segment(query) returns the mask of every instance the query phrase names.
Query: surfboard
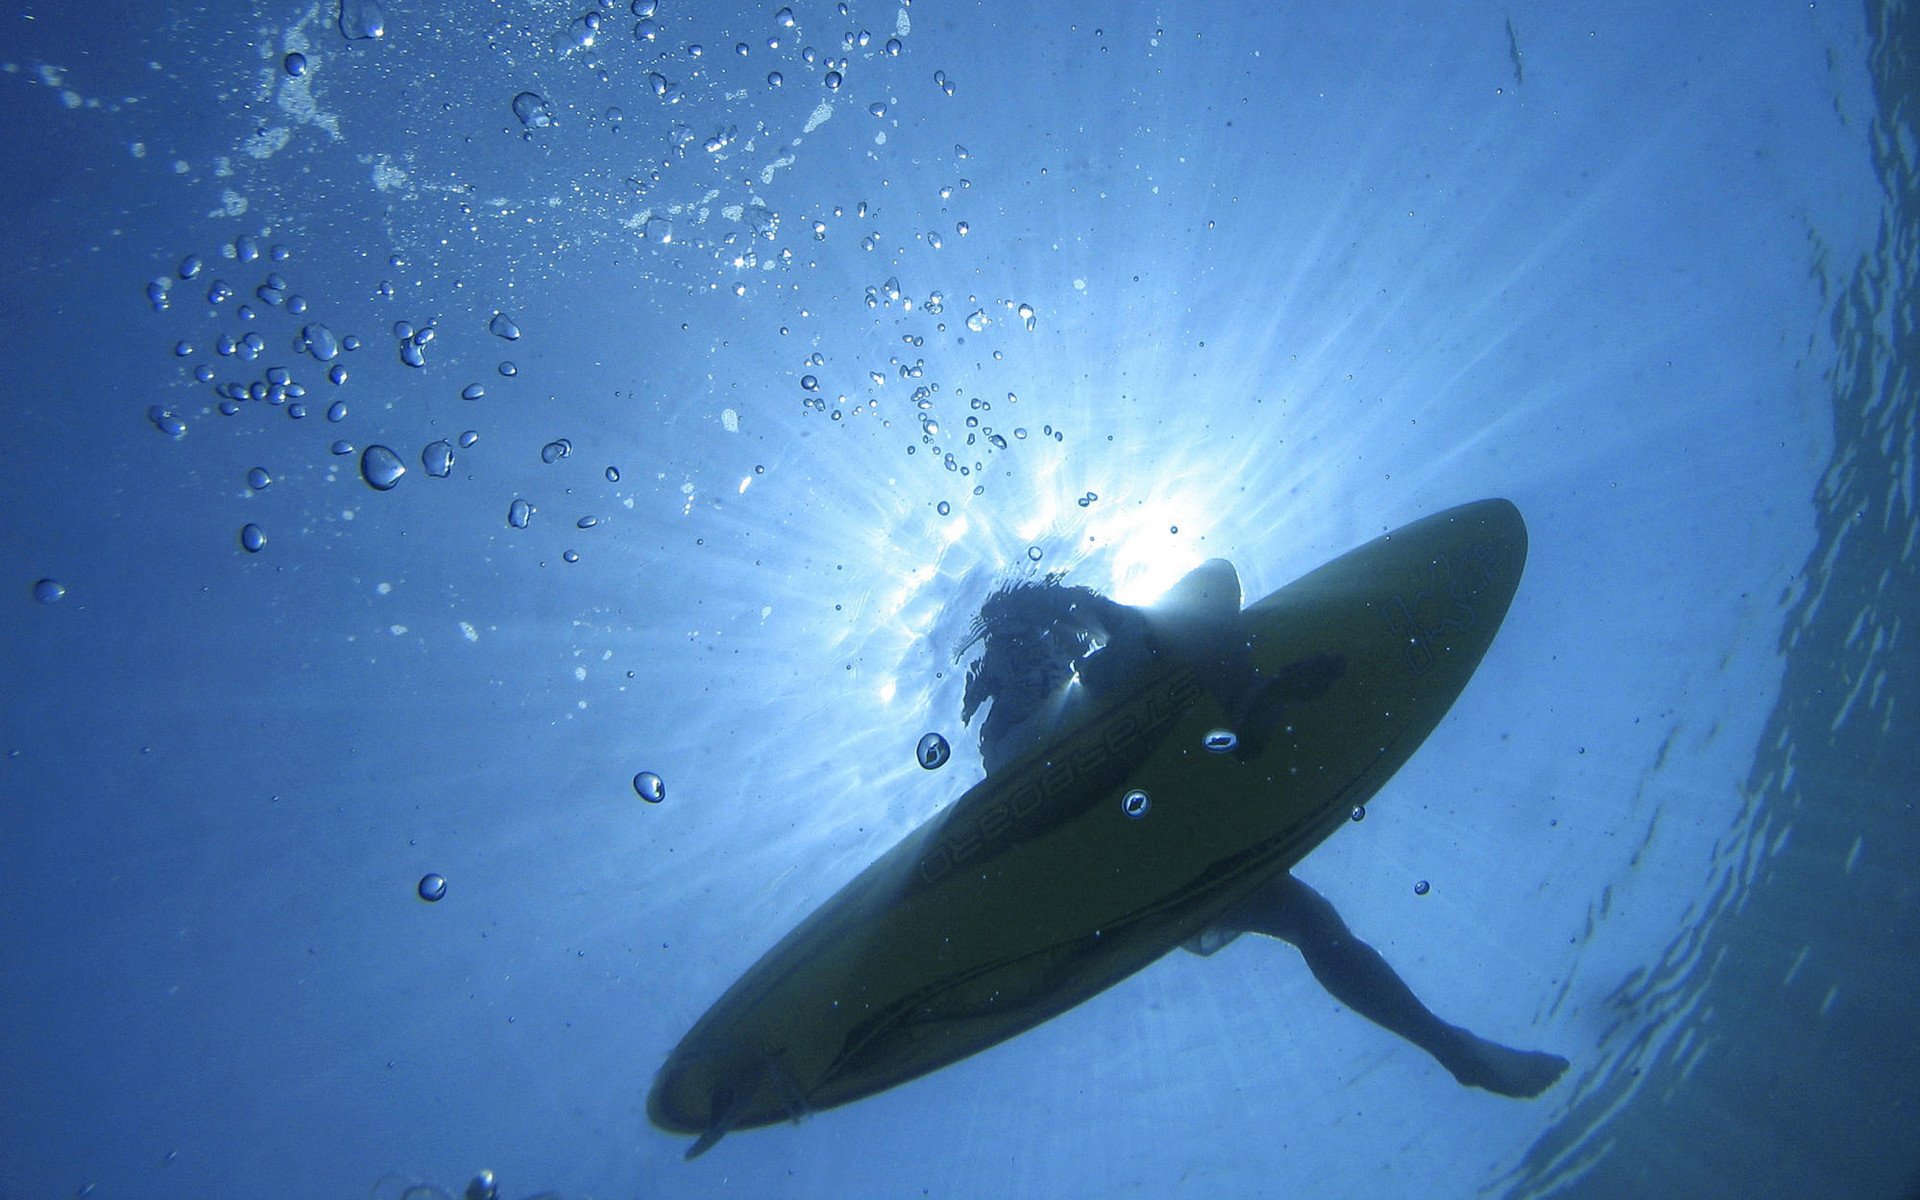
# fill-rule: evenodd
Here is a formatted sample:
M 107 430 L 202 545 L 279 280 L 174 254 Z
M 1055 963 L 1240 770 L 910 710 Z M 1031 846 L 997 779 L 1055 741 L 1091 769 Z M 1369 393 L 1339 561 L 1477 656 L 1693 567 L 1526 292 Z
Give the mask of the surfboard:
M 790 1119 L 872 1095 L 992 1046 L 1073 1007 L 1180 946 L 1318 845 L 1376 793 L 1434 730 L 1473 675 L 1509 608 L 1527 557 L 1526 527 L 1512 503 L 1497 498 L 1453 508 L 1395 530 L 1333 560 L 1245 609 L 1240 624 L 1259 676 L 1278 680 L 1308 662 L 1341 664 L 1313 694 L 1279 706 L 1271 729 L 1234 730 L 1248 745 L 1221 753 L 1233 718 L 1202 655 L 1162 653 L 1052 738 L 1008 762 L 881 856 L 768 951 L 690 1029 L 658 1073 L 647 1104 L 651 1121 L 664 1130 L 698 1136 L 686 1156 L 701 1154 L 726 1133 Z

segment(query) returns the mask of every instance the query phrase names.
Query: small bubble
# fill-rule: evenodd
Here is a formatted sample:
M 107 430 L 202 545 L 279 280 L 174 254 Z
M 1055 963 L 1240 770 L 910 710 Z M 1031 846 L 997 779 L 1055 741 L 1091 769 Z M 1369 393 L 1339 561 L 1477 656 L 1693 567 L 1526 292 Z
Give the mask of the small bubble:
M 617 483 L 620 479 L 620 473 L 617 467 L 613 466 L 608 466 L 605 471 L 605 477 L 609 483 Z
M 562 438 L 553 441 L 542 447 L 541 456 L 543 463 L 552 464 L 570 455 L 572 447 L 569 440 Z
M 936 510 L 938 514 L 944 517 L 951 514 L 951 506 L 948 501 L 942 500 L 936 506 Z
M 337 423 L 345 419 L 348 411 L 344 401 L 335 401 L 327 408 L 326 417 L 329 422 Z
M 517 340 L 521 335 L 521 330 L 510 316 L 503 312 L 496 312 L 489 323 L 489 332 L 505 340 Z
M 587 515 L 578 519 L 576 523 L 576 528 L 583 530 L 590 529 L 597 526 L 600 522 L 600 518 L 592 515 Z
M 1430 883 L 1423 879 L 1416 882 L 1413 889 L 1415 894 L 1422 896 L 1427 895 L 1430 889 Z
M 877 118 L 885 116 L 888 110 L 886 104 L 882 102 L 876 101 L 869 105 L 868 110 L 871 115 Z
M 1150 797 L 1146 791 L 1135 789 L 1126 793 L 1121 802 L 1122 811 L 1130 818 L 1138 819 L 1146 815 L 1150 807 Z
M 934 770 L 945 764 L 951 756 L 951 748 L 945 737 L 936 732 L 928 732 L 919 740 L 916 750 L 916 759 L 921 767 L 928 770 Z
M 1359 822 L 1364 820 L 1366 815 L 1366 809 L 1364 805 L 1355 805 L 1349 814 L 1351 822 Z
M 1037 545 L 1030 545 L 1027 550 L 1027 556 L 1030 561 L 1037 562 L 1043 557 L 1043 553 Z
M 766 78 L 768 86 L 777 88 L 783 85 L 784 80 L 781 72 L 777 71 L 770 71 Z
M 517 375 L 517 367 L 512 361 L 502 361 L 498 367 L 498 373 L 504 377 L 513 377 Z
M 528 527 L 531 517 L 536 510 L 529 502 L 522 498 L 515 498 L 510 505 L 507 519 L 511 527 L 518 529 L 524 529 Z
M 665 797 L 664 782 L 658 774 L 650 771 L 641 771 L 633 777 L 632 785 L 636 794 L 642 799 L 650 803 L 661 803 Z
M 35 582 L 32 589 L 33 598 L 40 604 L 53 604 L 65 597 L 68 589 L 56 580 L 49 578 L 42 578 Z
M 421 900 L 431 903 L 441 900 L 446 892 L 447 883 L 442 875 L 431 873 L 422 877 L 417 886 L 417 893 Z
M 266 535 L 259 525 L 252 523 L 247 523 L 242 528 L 239 535 L 240 543 L 245 550 L 250 553 L 257 553 L 261 551 L 266 543 Z
M 183 280 L 189 280 L 195 278 L 199 273 L 203 264 L 202 259 L 197 255 L 189 255 L 182 259 L 177 269 L 178 277 Z
M 367 484 L 377 490 L 385 491 L 394 487 L 406 472 L 405 464 L 392 449 L 380 444 L 371 444 L 363 452 L 361 462 L 361 474 Z
M 570 549 L 563 552 L 562 557 L 563 561 L 572 564 L 579 562 L 580 557 L 576 551 Z
M 1238 736 L 1231 730 L 1218 727 L 1205 734 L 1202 743 L 1205 749 L 1212 753 L 1219 754 L 1230 753 L 1238 747 Z
M 249 487 L 256 491 L 264 490 L 273 482 L 269 473 L 263 467 L 254 467 L 247 472 L 246 480 Z
M 339 456 L 346 456 L 354 453 L 355 449 L 351 442 L 343 439 L 334 441 L 330 448 L 332 454 Z
M 776 24 L 784 28 L 792 28 L 795 24 L 795 16 L 791 7 L 782 7 L 776 13 L 774 18 Z
M 478 432 L 474 430 L 466 430 L 459 435 L 458 442 L 459 447 L 463 449 L 470 448 L 478 442 L 479 438 Z
M 461 391 L 461 398 L 468 401 L 476 401 L 484 397 L 486 393 L 484 386 L 478 383 L 469 385 Z
M 840 71 L 827 71 L 824 80 L 825 87 L 830 91 L 838 91 L 844 81 Z

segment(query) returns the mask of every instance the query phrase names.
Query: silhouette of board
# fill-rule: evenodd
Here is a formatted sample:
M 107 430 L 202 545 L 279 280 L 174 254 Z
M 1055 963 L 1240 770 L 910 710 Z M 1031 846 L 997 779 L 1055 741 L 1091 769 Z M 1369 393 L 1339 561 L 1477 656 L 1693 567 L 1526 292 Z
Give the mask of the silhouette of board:
M 1260 679 L 1316 675 L 1315 685 L 1270 713 L 1275 727 L 1248 731 L 1239 753 L 1209 750 L 1207 737 L 1231 722 L 1203 655 L 1160 653 L 1050 738 L 1009 762 L 904 838 L 791 931 L 736 982 L 690 1030 L 658 1073 L 647 1105 L 651 1121 L 667 1131 L 698 1135 L 687 1157 L 704 1152 L 730 1130 L 757 1127 L 868 1096 L 980 1051 L 1065 1011 L 1178 947 L 1313 849 L 1382 787 L 1436 727 L 1473 674 L 1507 612 L 1525 564 L 1528 537 L 1518 509 L 1505 500 L 1485 500 L 1432 515 L 1352 550 L 1245 609 L 1235 634 L 1248 640 Z

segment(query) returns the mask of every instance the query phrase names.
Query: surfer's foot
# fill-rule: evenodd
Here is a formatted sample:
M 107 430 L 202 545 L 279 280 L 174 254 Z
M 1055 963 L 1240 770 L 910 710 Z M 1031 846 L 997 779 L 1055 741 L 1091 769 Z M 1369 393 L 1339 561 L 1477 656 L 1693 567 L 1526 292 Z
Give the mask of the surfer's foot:
M 1459 1036 L 1452 1051 L 1438 1057 L 1461 1084 L 1516 1098 L 1531 1098 L 1539 1095 L 1556 1082 L 1569 1066 L 1568 1060 L 1549 1053 L 1513 1049 L 1478 1037 L 1465 1030 L 1458 1030 Z

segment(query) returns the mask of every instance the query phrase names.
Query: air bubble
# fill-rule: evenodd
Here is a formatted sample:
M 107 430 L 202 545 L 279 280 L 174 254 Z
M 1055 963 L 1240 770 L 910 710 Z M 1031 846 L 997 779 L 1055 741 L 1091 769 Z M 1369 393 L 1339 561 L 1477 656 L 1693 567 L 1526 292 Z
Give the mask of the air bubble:
M 447 881 L 440 874 L 427 874 L 421 878 L 417 886 L 417 893 L 421 900 L 431 903 L 441 900 L 446 893 Z
M 1149 810 L 1151 802 L 1148 793 L 1142 790 L 1135 789 L 1126 793 L 1121 802 L 1122 811 L 1130 818 L 1138 819 L 1146 815 Z
M 512 110 L 524 126 L 529 129 L 551 127 L 554 123 L 552 113 L 545 99 L 533 92 L 521 92 L 512 99 Z
M 259 525 L 252 523 L 247 523 L 242 528 L 239 535 L 240 544 L 249 553 L 257 553 L 261 551 L 266 543 L 266 535 Z
M 449 441 L 442 439 L 431 443 L 424 448 L 422 454 L 422 464 L 428 475 L 437 478 L 445 478 L 449 476 L 454 462 L 454 448 Z
M 515 498 L 510 505 L 507 519 L 511 527 L 518 529 L 524 529 L 528 527 L 531 517 L 536 510 L 529 502 L 522 498 Z
M 363 452 L 361 462 L 361 474 L 367 484 L 377 490 L 386 491 L 394 487 L 406 472 L 405 464 L 392 449 L 380 444 L 371 444 Z
M 916 759 L 921 767 L 928 770 L 934 770 L 945 764 L 951 756 L 951 748 L 945 737 L 936 732 L 928 732 L 920 739 L 916 748 Z
M 1220 754 L 1230 753 L 1238 747 L 1238 736 L 1231 729 L 1217 728 L 1206 733 L 1202 740 L 1203 747 L 1211 753 Z

